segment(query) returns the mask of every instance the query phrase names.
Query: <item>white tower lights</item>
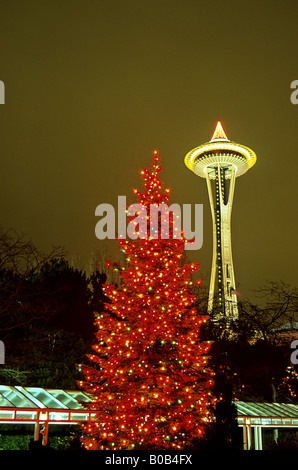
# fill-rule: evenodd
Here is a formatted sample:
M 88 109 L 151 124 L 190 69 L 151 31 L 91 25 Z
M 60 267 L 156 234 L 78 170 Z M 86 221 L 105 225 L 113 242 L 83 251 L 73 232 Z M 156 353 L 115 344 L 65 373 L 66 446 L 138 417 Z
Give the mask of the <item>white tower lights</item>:
M 188 152 L 185 158 L 185 165 L 197 175 L 206 179 L 211 210 L 213 231 L 213 252 L 208 308 L 210 313 L 213 308 L 213 304 L 216 294 L 220 311 L 228 320 L 234 320 L 238 318 L 238 311 L 235 278 L 232 255 L 231 238 L 231 215 L 236 176 L 241 176 L 256 163 L 256 155 L 251 149 L 231 141 L 227 137 L 219 120 L 210 141 Z

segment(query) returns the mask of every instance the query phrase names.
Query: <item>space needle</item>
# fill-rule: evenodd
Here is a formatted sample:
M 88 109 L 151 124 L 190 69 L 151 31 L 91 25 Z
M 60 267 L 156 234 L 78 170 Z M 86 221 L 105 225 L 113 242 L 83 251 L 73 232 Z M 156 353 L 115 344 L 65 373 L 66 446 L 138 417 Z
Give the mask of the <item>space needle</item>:
M 219 120 L 210 141 L 188 152 L 185 158 L 185 165 L 197 175 L 206 179 L 212 217 L 213 235 L 213 251 L 208 306 L 209 313 L 213 311 L 214 300 L 217 299 L 220 314 L 230 322 L 238 318 L 237 296 L 232 254 L 231 237 L 231 216 L 235 184 L 236 178 L 247 172 L 256 163 L 256 154 L 249 148 L 229 140 Z

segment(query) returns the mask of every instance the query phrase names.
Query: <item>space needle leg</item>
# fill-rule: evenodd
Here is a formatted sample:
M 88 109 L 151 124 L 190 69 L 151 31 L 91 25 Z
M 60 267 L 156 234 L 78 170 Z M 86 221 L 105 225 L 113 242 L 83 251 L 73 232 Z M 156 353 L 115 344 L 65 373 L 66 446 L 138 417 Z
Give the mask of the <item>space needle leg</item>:
M 206 179 L 209 198 L 211 210 L 212 217 L 213 235 L 213 246 L 212 265 L 210 281 L 209 293 L 208 306 L 208 313 L 210 314 L 213 308 L 213 303 L 215 290 L 216 268 L 217 251 L 216 250 L 216 224 L 214 208 L 214 203 L 211 183 L 209 174 L 207 169 L 206 174 Z

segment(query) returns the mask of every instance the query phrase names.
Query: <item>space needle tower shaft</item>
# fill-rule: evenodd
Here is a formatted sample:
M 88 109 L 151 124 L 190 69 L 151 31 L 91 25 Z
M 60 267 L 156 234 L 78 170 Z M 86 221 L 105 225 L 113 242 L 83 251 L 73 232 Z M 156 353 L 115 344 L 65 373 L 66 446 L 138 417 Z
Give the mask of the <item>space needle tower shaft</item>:
M 210 141 L 188 152 L 185 158 L 185 165 L 199 176 L 206 179 L 212 217 L 213 237 L 213 248 L 208 307 L 209 313 L 213 311 L 214 300 L 217 299 L 220 314 L 232 321 L 238 318 L 238 312 L 235 277 L 232 254 L 231 231 L 231 217 L 236 178 L 244 173 L 256 163 L 256 154 L 249 148 L 231 141 L 227 137 L 219 120 Z

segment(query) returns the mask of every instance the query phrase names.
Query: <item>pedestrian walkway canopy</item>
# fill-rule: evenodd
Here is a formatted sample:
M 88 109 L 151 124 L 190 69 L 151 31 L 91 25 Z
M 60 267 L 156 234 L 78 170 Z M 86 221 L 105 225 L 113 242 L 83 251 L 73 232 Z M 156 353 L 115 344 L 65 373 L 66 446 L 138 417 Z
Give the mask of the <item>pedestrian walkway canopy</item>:
M 46 389 L 38 387 L 29 387 L 0 385 L 0 424 L 34 424 L 34 438 L 37 440 L 42 432 L 43 444 L 47 444 L 49 425 L 57 424 L 77 425 L 85 421 L 93 420 L 96 412 L 85 408 L 83 404 L 92 402 L 92 397 L 81 391 L 67 391 L 60 389 Z M 238 425 L 243 428 L 243 450 L 257 449 L 263 450 L 262 429 L 269 428 L 276 430 L 276 437 L 278 429 L 285 428 L 298 428 L 298 405 L 292 404 L 270 403 L 262 403 L 235 401 Z
M 91 421 L 96 414 L 84 408 L 82 402 L 91 402 L 92 398 L 84 392 L 78 391 L 67 391 L 59 389 L 45 389 L 38 387 L 29 387 L 0 385 L 0 424 L 30 424 L 34 425 L 34 439 L 37 440 L 42 432 L 43 442 L 46 445 L 48 437 L 48 428 L 50 424 L 59 424 L 74 425 L 84 421 Z
M 91 402 L 92 400 L 87 394 L 80 391 L 66 391 L 58 389 L 45 389 L 37 387 L 7 386 L 0 385 L 0 422 L 19 421 L 23 422 L 27 420 L 29 421 L 36 420 L 39 415 L 47 416 L 48 420 L 58 422 L 88 420 L 91 412 L 83 408 L 82 402 Z
M 263 450 L 262 428 L 270 428 L 275 430 L 275 440 L 277 440 L 278 434 L 278 429 L 287 428 L 298 428 L 298 405 L 294 404 L 270 403 L 258 403 L 252 402 L 234 401 L 237 409 L 237 417 L 238 425 L 243 428 L 243 447 L 245 450 L 249 450 L 253 448 L 256 450 Z

